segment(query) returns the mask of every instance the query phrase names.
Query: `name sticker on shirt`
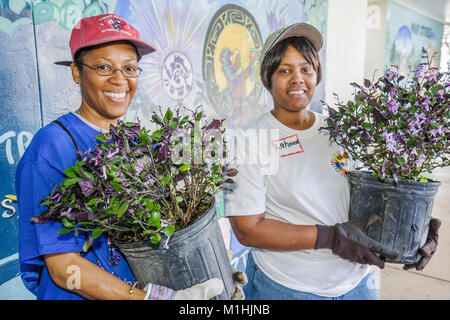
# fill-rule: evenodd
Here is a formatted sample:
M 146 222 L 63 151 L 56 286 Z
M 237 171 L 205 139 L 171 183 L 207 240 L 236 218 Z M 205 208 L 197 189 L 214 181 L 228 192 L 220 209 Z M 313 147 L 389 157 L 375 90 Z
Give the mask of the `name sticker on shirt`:
M 295 134 L 281 139 L 272 141 L 272 144 L 276 151 L 279 153 L 280 157 L 284 157 L 304 152 L 304 151 L 301 145 L 297 134 Z

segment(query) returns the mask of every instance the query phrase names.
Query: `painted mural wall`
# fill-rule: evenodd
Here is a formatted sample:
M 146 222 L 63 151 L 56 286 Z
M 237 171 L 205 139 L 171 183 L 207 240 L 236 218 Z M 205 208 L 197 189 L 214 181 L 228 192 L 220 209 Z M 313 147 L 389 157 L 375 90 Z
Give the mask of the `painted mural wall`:
M 422 60 L 422 47 L 426 50 L 429 57 L 433 57 L 432 61 L 433 67 L 439 67 L 440 56 L 443 34 L 444 24 L 414 11 L 400 4 L 390 0 L 387 4 L 388 13 L 386 31 L 385 61 L 386 67 L 394 66 L 398 67 L 400 74 L 408 75 L 410 70 L 415 70 Z
M 35 298 L 22 285 L 19 274 L 18 253 L 18 211 L 15 199 L 14 177 L 17 164 L 36 131 L 63 114 L 77 109 L 81 102 L 78 88 L 73 82 L 69 68 L 53 63 L 70 60 L 70 51 L 68 45 L 71 29 L 80 18 L 103 13 L 115 13 L 121 15 L 138 29 L 143 39 L 157 48 L 156 52 L 143 58 L 140 64 L 144 71 L 134 100 L 124 120 L 129 121 L 139 120 L 145 125 L 153 109 L 158 106 L 164 108 L 179 105 L 193 108 L 201 105 L 210 116 L 227 119 L 228 128 L 244 126 L 250 119 L 270 109 L 270 100 L 259 79 L 259 58 L 264 40 L 271 32 L 295 22 L 307 22 L 313 24 L 326 36 L 328 0 L 256 0 L 246 1 L 198 0 L 194 1 L 170 0 L 0 0 L 0 109 L 3 117 L 0 126 L 0 244 L 0 299 L 31 299 Z M 233 260 L 234 265 L 244 268 L 246 249 L 239 245 L 232 236 L 226 240 L 236 254 Z M 319 113 L 322 109 L 320 101 L 325 95 L 324 81 L 318 86 L 311 108 Z M 219 198 L 218 219 L 224 215 L 223 199 Z M 325 69 L 326 45 L 321 52 L 321 58 Z

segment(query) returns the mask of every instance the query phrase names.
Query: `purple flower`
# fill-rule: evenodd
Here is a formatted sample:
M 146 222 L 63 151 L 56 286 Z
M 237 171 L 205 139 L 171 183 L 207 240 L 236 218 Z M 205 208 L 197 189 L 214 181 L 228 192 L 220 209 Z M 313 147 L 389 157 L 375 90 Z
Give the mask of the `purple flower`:
M 109 159 L 116 155 L 118 152 L 119 154 L 119 147 L 117 147 L 114 152 L 109 151 L 106 157 L 108 158 L 106 159 Z
M 144 160 L 142 158 L 138 158 L 140 159 L 137 159 L 135 167 L 136 173 L 138 175 L 144 170 L 145 166 Z
M 72 208 L 68 208 L 67 212 L 62 213 L 61 216 L 65 216 L 70 219 L 85 220 L 91 220 L 95 217 L 94 216 L 91 212 L 72 212 Z
M 431 129 L 430 133 L 434 138 L 437 134 L 439 135 L 443 135 L 443 126 L 442 126 L 437 127 L 439 128 Z
M 388 110 L 392 113 L 394 114 L 395 113 L 398 111 L 400 104 L 398 101 L 392 100 L 388 102 Z
M 96 166 L 97 166 L 101 163 L 102 159 L 101 160 L 101 155 L 103 152 L 103 150 L 98 147 L 97 147 L 95 151 L 94 153 L 95 155 L 95 152 L 97 153 L 94 158 L 93 156 L 94 164 Z
M 416 136 L 420 133 L 420 130 L 416 128 L 414 124 L 411 126 L 409 126 L 408 131 L 411 135 Z
M 425 161 L 426 157 L 424 154 L 420 154 L 418 158 L 415 162 L 415 163 L 419 163 Z
M 61 199 L 61 194 L 58 192 L 56 192 L 50 199 L 56 202 L 57 203 L 59 203 Z
M 167 238 L 163 246 L 164 249 L 169 249 L 169 248 L 168 244 L 171 237 L 167 237 Z
M 419 65 L 415 73 L 415 77 L 419 77 L 420 76 L 422 71 L 424 67 L 424 66 L 423 64 L 419 64 Z
M 106 181 L 107 178 L 106 171 L 106 169 L 105 165 L 102 166 L 103 177 Z
M 426 116 L 424 113 L 417 113 L 417 111 L 414 115 L 416 120 L 414 123 L 414 125 L 418 126 L 420 128 L 423 123 L 425 122 Z
M 387 74 L 387 79 L 390 81 L 396 74 L 394 71 L 390 70 L 388 70 L 386 74 Z
M 385 131 L 382 135 L 383 138 L 386 142 L 386 149 L 391 152 L 397 153 L 398 151 L 397 147 L 397 143 L 395 139 L 394 133 Z
M 431 100 L 429 96 L 427 96 L 425 100 L 425 101 L 422 102 L 422 106 L 424 107 L 426 111 L 430 111 L 430 105 L 429 107 L 430 100 Z
M 166 159 L 168 152 L 168 148 L 167 144 L 163 144 L 160 149 L 158 155 L 159 160 L 164 161 Z

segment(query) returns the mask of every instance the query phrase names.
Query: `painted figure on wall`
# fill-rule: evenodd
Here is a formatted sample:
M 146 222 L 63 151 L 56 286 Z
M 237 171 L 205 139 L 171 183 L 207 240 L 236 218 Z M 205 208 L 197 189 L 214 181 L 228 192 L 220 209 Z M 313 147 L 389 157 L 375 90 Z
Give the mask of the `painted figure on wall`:
M 252 82 L 256 81 L 256 71 L 255 73 L 257 53 L 255 49 L 250 49 L 249 60 L 250 60 L 248 66 L 244 69 L 242 65 L 240 52 L 239 49 L 230 50 L 229 48 L 224 48 L 222 51 L 220 60 L 222 64 L 222 70 L 226 78 L 227 82 L 226 88 L 224 89 L 226 96 L 226 100 L 231 102 L 233 107 L 233 112 L 240 114 L 240 125 L 242 126 L 246 124 L 248 120 L 248 116 L 245 109 L 242 107 L 248 95 L 246 83 L 248 79 Z
M 203 76 L 207 94 L 212 106 L 218 114 L 230 120 L 229 127 L 241 127 L 246 124 L 250 108 L 258 102 L 262 89 L 261 83 L 257 75 L 259 71 L 259 57 L 262 47 L 262 40 L 258 25 L 251 14 L 243 8 L 236 5 L 228 4 L 219 9 L 211 20 L 208 30 L 203 51 Z
M 398 72 L 401 74 L 407 74 L 410 69 L 411 62 L 412 58 L 411 55 L 413 51 L 413 45 L 412 36 L 410 30 L 407 25 L 403 25 L 398 31 L 395 37 L 394 43 L 392 47 L 391 54 L 390 64 L 398 67 Z
M 439 45 L 442 41 L 443 29 L 444 25 L 440 22 L 409 9 L 391 0 L 388 4 L 388 10 L 390 13 L 386 29 L 386 49 L 385 53 L 386 61 L 386 68 L 397 68 L 399 73 L 406 77 L 410 76 L 413 69 L 414 71 L 423 60 L 423 51 L 425 49 L 433 67 L 439 67 L 440 59 L 440 54 Z

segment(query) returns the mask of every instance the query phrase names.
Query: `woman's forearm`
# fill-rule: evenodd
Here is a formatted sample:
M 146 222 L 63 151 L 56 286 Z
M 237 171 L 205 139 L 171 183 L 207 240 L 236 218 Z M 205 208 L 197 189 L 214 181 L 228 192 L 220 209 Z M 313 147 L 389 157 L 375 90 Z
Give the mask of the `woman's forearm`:
M 317 226 L 297 225 L 270 219 L 265 219 L 263 214 L 249 216 L 238 216 L 230 217 L 230 223 L 237 238 L 243 245 L 257 248 L 280 251 L 285 251 L 313 249 L 317 239 Z
M 130 295 L 130 284 L 123 281 L 86 259 L 82 257 L 76 252 L 70 252 L 68 253 L 62 253 L 45 255 L 44 259 L 52 279 L 58 286 L 76 293 L 87 299 L 116 300 L 123 300 L 127 299 L 140 300 L 144 299 L 146 292 L 135 287 Z

